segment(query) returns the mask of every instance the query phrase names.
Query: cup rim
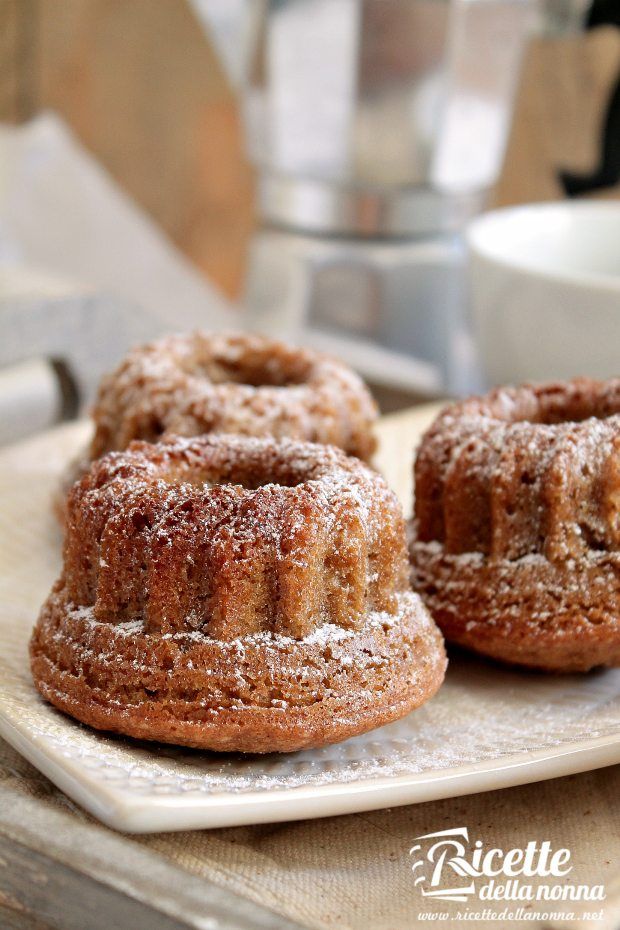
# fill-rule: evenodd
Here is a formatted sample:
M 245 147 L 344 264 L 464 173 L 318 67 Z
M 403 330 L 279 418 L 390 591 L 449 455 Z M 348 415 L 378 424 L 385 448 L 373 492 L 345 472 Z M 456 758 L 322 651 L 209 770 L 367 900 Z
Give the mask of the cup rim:
M 573 217 L 580 214 L 616 214 L 620 225 L 620 202 L 594 201 L 572 203 L 559 201 L 527 204 L 490 210 L 475 219 L 466 227 L 465 238 L 470 257 L 479 257 L 497 266 L 535 278 L 556 283 L 602 289 L 613 292 L 620 292 L 620 267 L 617 275 L 603 272 L 578 270 L 567 265 L 565 271 L 531 264 L 526 258 L 503 253 L 497 247 L 497 238 L 489 242 L 487 238 L 490 232 L 504 226 L 508 228 L 516 221 L 521 222 L 525 215 L 531 215 L 534 220 L 552 215 Z

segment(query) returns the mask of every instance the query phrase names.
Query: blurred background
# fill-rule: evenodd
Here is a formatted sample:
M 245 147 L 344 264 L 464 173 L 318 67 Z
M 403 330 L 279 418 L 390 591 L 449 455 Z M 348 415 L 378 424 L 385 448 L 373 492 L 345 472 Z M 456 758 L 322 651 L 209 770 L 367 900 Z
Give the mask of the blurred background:
M 245 325 L 334 349 L 373 382 L 387 410 L 415 398 L 473 389 L 485 381 L 469 326 L 464 229 L 483 210 L 546 201 L 615 201 L 620 195 L 620 4 L 606 0 L 269 0 L 0 0 L 0 312 L 4 335 L 0 364 L 6 367 L 42 354 L 64 362 L 82 402 L 89 399 L 95 374 L 143 334 L 190 325 Z M 31 367 L 33 408 L 47 376 Z M 157 316 L 157 325 L 143 325 L 133 313 L 140 305 Z M 64 302 L 55 316 L 40 308 L 62 295 Z M 114 294 L 124 309 L 96 307 Z M 23 390 L 14 371 L 4 390 Z M 122 333 L 114 320 L 135 319 Z M 97 325 L 79 323 L 86 312 Z
M 254 172 L 246 156 L 236 99 L 213 42 L 205 32 L 191 5 L 181 0 L 7 0 L 0 0 L 1 119 L 19 124 L 46 109 L 57 111 L 118 183 L 138 202 L 192 261 L 229 297 L 238 298 L 242 291 L 249 241 L 254 225 Z M 562 169 L 587 173 L 598 165 L 602 122 L 620 71 L 620 30 L 610 23 L 588 31 L 533 37 L 525 54 L 505 160 L 490 207 L 557 199 L 565 196 L 557 173 Z M 594 194 L 598 197 L 620 197 L 620 182 Z

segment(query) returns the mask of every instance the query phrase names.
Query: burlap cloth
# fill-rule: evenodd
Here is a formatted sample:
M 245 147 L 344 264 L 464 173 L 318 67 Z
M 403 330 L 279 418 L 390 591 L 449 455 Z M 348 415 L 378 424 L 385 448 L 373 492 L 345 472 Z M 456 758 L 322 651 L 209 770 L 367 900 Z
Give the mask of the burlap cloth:
M 486 844 L 508 849 L 524 846 L 530 840 L 550 840 L 554 848 L 567 847 L 572 851 L 572 883 L 606 884 L 609 904 L 604 919 L 593 923 L 531 920 L 510 921 L 510 927 L 589 926 L 607 930 L 620 926 L 620 907 L 610 901 L 619 890 L 616 877 L 620 861 L 620 766 L 511 789 L 356 815 L 261 826 L 127 837 L 125 843 L 140 845 L 197 876 L 204 877 L 307 926 L 335 930 L 402 930 L 420 925 L 419 911 L 455 914 L 464 905 L 442 902 L 429 907 L 414 884 L 409 853 L 414 836 L 462 825 Z M 0 778 L 17 796 L 26 794 L 62 815 L 64 820 L 89 824 L 94 837 L 111 832 L 84 813 L 5 743 L 0 740 Z M 451 919 L 432 922 L 432 926 L 454 930 L 473 927 L 476 922 Z M 544 907 L 568 910 L 575 905 L 548 903 Z M 540 904 L 525 905 L 526 911 L 540 908 Z M 497 920 L 484 926 L 499 926 Z

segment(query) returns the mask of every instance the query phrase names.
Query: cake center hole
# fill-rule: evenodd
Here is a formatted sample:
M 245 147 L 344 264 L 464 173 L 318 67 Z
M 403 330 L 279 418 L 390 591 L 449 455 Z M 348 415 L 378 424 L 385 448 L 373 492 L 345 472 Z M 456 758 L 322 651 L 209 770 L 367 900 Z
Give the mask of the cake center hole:
M 618 410 L 603 404 L 597 405 L 575 402 L 577 403 L 566 403 L 562 404 L 543 405 L 541 408 L 540 417 L 537 421 L 545 425 L 549 425 L 577 423 L 592 419 L 604 420 L 618 413 Z
M 207 490 L 221 486 L 240 486 L 247 490 L 255 490 L 268 485 L 277 485 L 283 487 L 295 487 L 305 482 L 310 476 L 285 468 L 275 468 L 267 475 L 258 468 L 248 468 L 239 467 L 223 472 L 175 469 L 169 472 L 163 477 L 166 482 L 173 485 L 189 485 L 199 490 Z
M 305 361 L 261 354 L 254 357 L 233 358 L 222 355 L 221 356 L 196 358 L 191 366 L 190 374 L 207 379 L 214 384 L 234 383 L 256 387 L 288 387 L 303 384 L 308 380 L 310 373 L 310 365 Z
M 609 394 L 596 396 L 589 393 L 578 391 L 568 397 L 564 392 L 542 391 L 534 401 L 531 394 L 517 403 L 508 419 L 513 422 L 527 422 L 550 425 L 578 423 L 591 419 L 605 420 L 620 413 L 620 398 Z M 500 410 L 498 415 L 502 418 L 507 415 Z

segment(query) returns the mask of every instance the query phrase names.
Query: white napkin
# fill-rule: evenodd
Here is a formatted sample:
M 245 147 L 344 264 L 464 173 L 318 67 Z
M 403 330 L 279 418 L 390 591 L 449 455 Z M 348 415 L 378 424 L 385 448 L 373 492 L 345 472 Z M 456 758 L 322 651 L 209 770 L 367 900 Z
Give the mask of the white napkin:
M 48 364 L 49 359 L 61 360 L 72 376 L 83 406 L 91 402 L 101 375 L 115 365 L 131 345 L 141 343 L 164 332 L 202 327 L 215 329 L 238 326 L 238 313 L 178 251 L 153 222 L 122 192 L 55 114 L 48 113 L 21 127 L 0 126 L 0 394 L 0 414 L 5 428 L 0 429 L 0 444 L 48 426 L 59 418 L 61 388 Z

